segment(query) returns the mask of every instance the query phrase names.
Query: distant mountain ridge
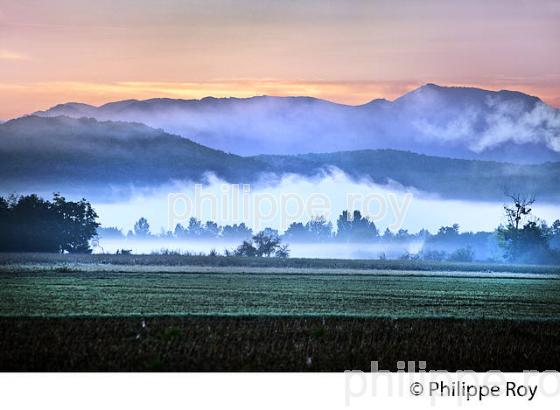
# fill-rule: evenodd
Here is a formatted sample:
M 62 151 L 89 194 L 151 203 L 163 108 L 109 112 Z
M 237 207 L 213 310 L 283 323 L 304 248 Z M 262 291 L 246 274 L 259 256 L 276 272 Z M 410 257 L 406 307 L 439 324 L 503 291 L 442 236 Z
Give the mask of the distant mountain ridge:
M 443 87 L 433 84 L 427 84 L 392 101 L 378 99 L 362 105 L 354 106 L 339 104 L 311 97 L 285 97 L 217 98 L 209 97 L 198 100 L 158 99 L 117 101 L 97 107 L 79 103 L 60 104 L 48 110 L 35 113 L 41 116 L 91 117 L 96 119 L 138 122 L 188 138 L 206 146 L 240 155 L 285 155 L 370 149 L 395 149 L 448 157 L 522 163 L 537 163 L 560 160 L 560 111 L 543 103 L 539 98 L 513 91 L 493 91 L 464 87 Z
M 0 187 L 3 193 L 16 192 L 50 191 L 75 192 L 93 199 L 98 194 L 104 198 L 114 189 L 155 188 L 178 181 L 206 182 L 209 172 L 229 183 L 273 184 L 285 175 L 299 175 L 303 177 L 315 177 L 327 174 L 334 168 L 340 169 L 351 178 L 380 184 L 397 183 L 406 188 L 435 194 L 448 199 L 503 200 L 504 193 L 515 192 L 534 194 L 541 200 L 560 201 L 560 162 L 530 165 L 444 158 L 394 150 L 368 150 L 284 156 L 280 155 L 244 157 L 209 148 L 184 138 L 137 123 L 101 121 L 90 118 L 50 117 L 28 116 L 0 124 Z

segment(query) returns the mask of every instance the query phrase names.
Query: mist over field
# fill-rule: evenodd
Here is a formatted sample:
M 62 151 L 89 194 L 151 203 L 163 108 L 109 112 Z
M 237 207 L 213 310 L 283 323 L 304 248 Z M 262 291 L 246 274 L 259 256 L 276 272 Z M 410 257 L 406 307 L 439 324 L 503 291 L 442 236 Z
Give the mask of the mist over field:
M 393 244 L 360 243 L 311 243 L 293 242 L 289 243 L 290 257 L 298 258 L 357 259 L 377 259 L 381 257 L 392 259 L 400 258 L 403 254 L 415 254 L 421 251 L 423 242 L 419 241 L 412 241 L 407 243 Z M 208 255 L 212 250 L 224 255 L 225 250 L 232 251 L 239 246 L 240 241 L 219 239 L 205 240 L 184 240 L 152 238 L 143 240 L 127 238 L 123 239 L 100 239 L 98 248 L 94 249 L 94 253 L 115 253 L 122 249 L 131 250 L 133 254 L 146 254 L 168 252 L 199 254 Z
M 208 185 L 197 185 L 193 183 L 178 183 L 147 191 L 138 191 L 128 199 L 111 202 L 98 202 L 94 204 L 103 227 L 118 227 L 125 235 L 139 218 L 144 217 L 148 220 L 151 232 L 156 235 L 174 230 L 176 223 L 187 224 L 190 217 L 196 217 L 204 222 L 210 220 L 222 225 L 245 222 L 255 232 L 270 227 L 283 233 L 292 222 L 305 222 L 322 215 L 336 227 L 336 221 L 341 212 L 348 209 L 357 209 L 372 220 L 381 233 L 387 228 L 394 232 L 404 228 L 413 234 L 425 228 L 434 234 L 442 226 L 449 226 L 458 223 L 461 231 L 482 231 L 491 232 L 506 221 L 503 214 L 503 206 L 508 200 L 504 195 L 504 202 L 486 202 L 447 200 L 432 194 L 406 189 L 395 183 L 383 186 L 364 180 L 357 182 L 338 170 L 331 175 L 312 178 L 291 175 L 277 181 L 261 182 L 255 185 L 247 185 L 244 193 L 242 185 L 232 185 L 212 176 Z M 289 242 L 292 257 L 376 258 L 383 254 L 388 257 L 397 257 L 405 253 L 415 253 L 422 248 L 421 240 L 397 244 L 337 244 L 321 243 L 309 244 Z M 212 248 L 221 253 L 226 249 L 232 250 L 239 245 L 240 240 L 226 240 L 128 239 L 114 239 L 101 237 L 99 242 L 104 251 L 115 251 L 122 248 L 132 249 L 134 253 L 148 253 L 164 249 L 207 254 Z M 536 215 L 550 223 L 560 216 L 560 205 L 542 202 L 535 204 L 534 211 Z
M 212 219 L 220 224 L 245 222 L 249 226 L 256 229 L 268 227 L 284 231 L 291 222 L 305 221 L 317 216 L 324 216 L 334 223 L 341 212 L 348 209 L 349 202 L 383 229 L 388 228 L 394 231 L 405 229 L 414 232 L 424 228 L 433 231 L 443 225 L 458 223 L 463 230 L 494 230 L 498 224 L 505 222 L 503 215 L 503 206 L 509 199 L 504 195 L 504 202 L 489 202 L 448 200 L 435 195 L 413 190 L 407 190 L 398 184 L 380 185 L 365 181 L 357 182 L 338 170 L 332 175 L 313 178 L 307 178 L 291 175 L 269 184 L 263 182 L 250 186 L 246 202 L 249 206 L 244 208 L 243 185 L 232 185 L 211 176 L 209 185 L 199 185 L 192 183 L 178 183 L 134 194 L 130 199 L 104 203 L 97 200 L 95 207 L 104 226 L 117 226 L 126 232 L 142 216 L 147 218 L 156 234 L 162 230 L 172 230 L 176 223 L 184 223 L 192 216 L 202 220 Z M 560 214 L 560 205 L 538 201 L 534 206 L 536 214 L 548 221 Z M 176 197 L 176 215 L 171 220 L 168 207 Z M 192 206 L 192 212 L 186 212 L 183 197 L 187 197 Z M 233 187 L 240 190 L 236 193 L 232 192 Z

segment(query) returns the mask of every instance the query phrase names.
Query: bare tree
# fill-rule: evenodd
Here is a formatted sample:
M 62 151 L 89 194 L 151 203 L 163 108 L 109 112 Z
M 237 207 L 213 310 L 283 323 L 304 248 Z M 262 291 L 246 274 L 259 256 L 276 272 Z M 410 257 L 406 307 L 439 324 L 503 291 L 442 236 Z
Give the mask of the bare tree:
M 527 197 L 522 197 L 519 193 L 514 195 L 508 195 L 513 201 L 513 205 L 509 206 L 505 205 L 504 208 L 506 215 L 508 219 L 508 224 L 518 230 L 520 225 L 521 221 L 530 214 L 532 210 L 531 206 L 535 201 L 535 196 Z

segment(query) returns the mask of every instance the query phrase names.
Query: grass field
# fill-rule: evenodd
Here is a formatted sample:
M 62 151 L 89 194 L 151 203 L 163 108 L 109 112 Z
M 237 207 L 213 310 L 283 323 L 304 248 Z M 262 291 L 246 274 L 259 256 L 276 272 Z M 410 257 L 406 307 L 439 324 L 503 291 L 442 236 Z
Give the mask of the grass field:
M 99 255 L 80 256 L 32 254 L 34 255 L 0 255 L 0 370 L 339 370 L 368 367 L 371 360 L 379 360 L 394 369 L 396 360 L 428 360 L 431 368 L 484 370 L 487 366 L 504 370 L 560 368 L 560 268 L 552 266 L 516 266 L 384 261 L 290 260 L 211 257 Z M 307 357 L 313 356 L 313 365 L 307 365 Z
M 254 272 L 228 272 L 215 268 L 166 271 L 165 267 L 128 267 L 121 265 L 99 267 L 94 266 L 43 270 L 36 268 L 0 272 L 0 316 L 64 316 L 196 315 L 324 315 L 403 318 L 409 317 L 499 318 L 504 319 L 560 319 L 560 279 L 547 275 L 492 277 L 471 276 L 473 273 L 443 272 L 417 276 L 412 270 L 396 274 L 391 271 L 364 272 L 360 271 L 351 273 L 324 269 L 320 272 L 297 271 L 286 274 L 261 268 Z

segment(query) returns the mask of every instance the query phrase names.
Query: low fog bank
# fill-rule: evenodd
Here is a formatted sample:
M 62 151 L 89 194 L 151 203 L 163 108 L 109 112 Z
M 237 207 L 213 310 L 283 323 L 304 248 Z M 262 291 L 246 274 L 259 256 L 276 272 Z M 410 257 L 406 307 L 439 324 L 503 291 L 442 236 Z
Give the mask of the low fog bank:
M 264 179 L 253 185 L 232 185 L 210 175 L 205 185 L 177 182 L 148 190 L 135 190 L 133 195 L 121 201 L 91 201 L 99 217 L 98 237 L 92 242 L 94 253 L 113 253 L 124 250 L 136 254 L 164 253 L 175 252 L 182 254 L 225 254 L 238 248 L 243 241 L 264 230 L 272 232 L 288 245 L 290 257 L 361 259 L 399 259 L 503 261 L 504 251 L 500 247 L 496 229 L 508 223 L 503 207 L 512 200 L 504 195 L 504 202 L 485 202 L 450 200 L 403 186 L 391 181 L 382 186 L 365 179 L 356 180 L 337 170 L 329 174 L 310 178 L 293 175 L 268 180 Z M 550 248 L 560 249 L 560 220 L 552 230 L 552 223 L 560 218 L 560 203 L 546 203 L 537 199 L 531 206 L 530 221 L 536 224 L 524 233 L 550 239 Z M 343 217 L 346 210 L 354 210 L 354 218 Z M 538 253 L 523 245 L 526 254 Z M 68 199 L 76 200 L 82 197 L 67 195 Z
M 412 241 L 407 243 L 393 244 L 365 243 L 313 243 L 293 242 L 289 243 L 290 257 L 294 258 L 347 259 L 377 259 L 381 258 L 396 259 L 403 257 L 403 255 L 416 254 L 422 250 L 422 241 Z M 100 239 L 98 245 L 94 247 L 94 253 L 114 253 L 118 251 L 127 250 L 134 254 L 161 254 L 166 253 L 189 254 L 202 254 L 207 255 L 214 251 L 221 255 L 225 255 L 225 250 L 233 251 L 240 245 L 240 241 L 212 240 L 185 240 L 153 239 L 143 240 L 124 238 L 122 239 Z
M 102 223 L 97 252 L 113 253 L 124 250 L 136 254 L 161 253 L 227 255 L 233 254 L 242 243 L 263 230 L 281 239 L 281 243 L 289 246 L 289 257 L 357 259 L 413 259 L 466 262 L 473 261 L 502 262 L 513 258 L 505 253 L 495 229 L 508 224 L 503 209 L 512 199 L 504 196 L 504 203 L 447 200 L 392 183 L 382 186 L 366 180 L 356 181 L 339 171 L 322 177 L 306 178 L 292 175 L 269 183 L 265 181 L 253 186 L 233 186 L 211 177 L 208 185 L 175 184 L 122 203 L 95 204 Z M 531 203 L 531 217 L 539 227 L 546 220 L 550 226 L 560 217 L 560 204 Z M 551 263 L 556 260 L 558 251 L 530 251 L 533 239 L 527 241 L 517 261 L 528 263 Z M 556 226 L 552 248 L 558 249 L 560 227 Z M 538 235 L 550 236 L 554 230 L 544 229 Z
M 386 185 L 375 184 L 365 179 L 357 181 L 336 170 L 330 175 L 308 178 L 292 175 L 274 180 L 263 180 L 257 184 L 249 185 L 247 194 L 243 193 L 244 186 L 228 184 L 214 177 L 210 177 L 206 186 L 178 182 L 155 189 L 135 191 L 131 197 L 121 201 L 93 201 L 103 227 L 116 227 L 126 234 L 140 217 L 145 217 L 149 221 L 152 234 L 158 234 L 173 231 L 177 223 L 186 224 L 192 216 L 204 222 L 211 220 L 220 225 L 244 223 L 256 232 L 268 227 L 283 233 L 292 222 L 304 222 L 320 216 L 334 224 L 342 211 L 349 209 L 358 209 L 365 216 L 374 222 L 381 233 L 387 228 L 394 232 L 404 229 L 414 233 L 424 229 L 434 233 L 442 226 L 459 225 L 461 232 L 472 231 L 494 231 L 499 224 L 506 223 L 502 207 L 510 200 L 504 193 L 502 202 L 490 202 L 451 200 L 391 182 Z M 560 217 L 560 204 L 539 201 L 537 196 L 533 209 L 533 214 L 550 223 Z

